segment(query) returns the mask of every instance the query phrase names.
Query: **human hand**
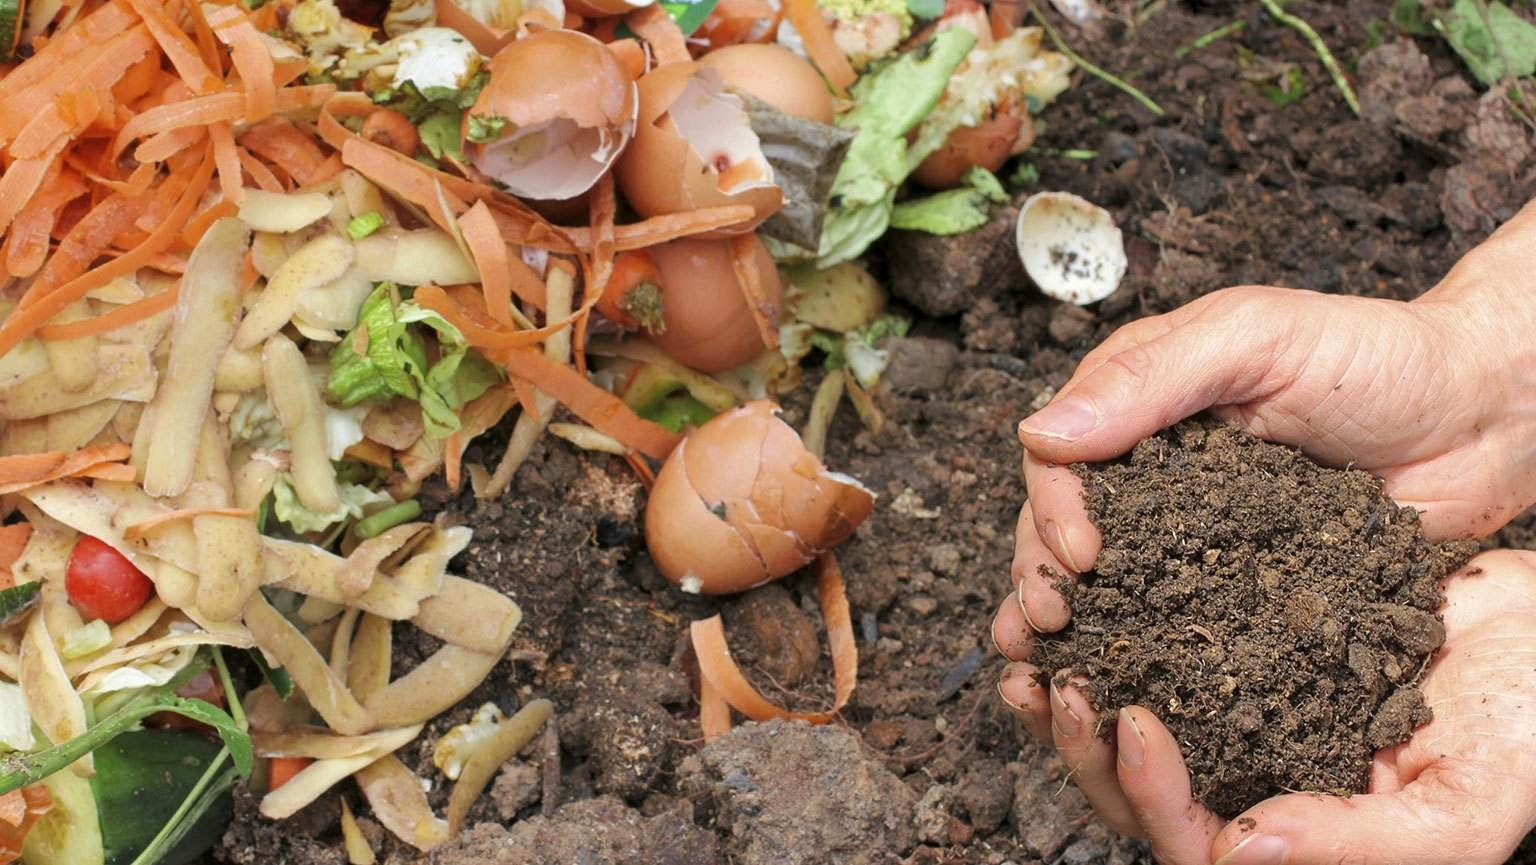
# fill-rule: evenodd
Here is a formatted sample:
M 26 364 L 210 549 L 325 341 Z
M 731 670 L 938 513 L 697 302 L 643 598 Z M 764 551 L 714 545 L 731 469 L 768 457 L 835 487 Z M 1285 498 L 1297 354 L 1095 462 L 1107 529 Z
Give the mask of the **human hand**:
M 1029 500 L 1020 514 L 1012 573 L 1016 593 L 1000 607 L 993 635 L 1004 654 L 1018 661 L 1033 632 L 1054 632 L 1067 624 L 1069 609 L 1041 565 L 1071 578 L 1093 566 L 1102 542 L 1083 508 L 1081 483 L 1064 464 L 1109 459 L 1128 451 L 1138 440 L 1207 408 L 1264 439 L 1294 445 L 1326 465 L 1359 467 L 1383 478 L 1387 495 L 1422 512 L 1424 529 L 1433 539 L 1490 534 L 1531 503 L 1536 485 L 1536 347 L 1529 338 L 1529 284 L 1536 276 L 1536 208 L 1534 203 L 1456 266 L 1441 284 L 1414 303 L 1325 295 L 1290 289 L 1245 286 L 1212 293 L 1168 314 L 1131 322 L 1089 353 L 1053 402 L 1020 424 Z
M 1406 742 L 1375 754 L 1367 794 L 1346 798 L 1309 793 L 1283 795 L 1262 802 L 1231 822 L 1224 822 L 1192 799 L 1190 782 L 1176 741 L 1152 713 L 1138 706 L 1122 709 L 1116 723 L 1116 745 L 1098 737 L 1099 719 L 1077 686 L 1041 688 L 1031 665 L 1015 661 L 1005 671 L 1000 691 L 1038 739 L 1054 742 L 1082 791 L 1111 829 L 1149 840 L 1158 863 L 1177 865 L 1500 865 L 1536 824 L 1536 552 L 1499 551 L 1480 555 L 1446 582 L 1446 642 L 1428 670 L 1421 688 L 1435 718 Z

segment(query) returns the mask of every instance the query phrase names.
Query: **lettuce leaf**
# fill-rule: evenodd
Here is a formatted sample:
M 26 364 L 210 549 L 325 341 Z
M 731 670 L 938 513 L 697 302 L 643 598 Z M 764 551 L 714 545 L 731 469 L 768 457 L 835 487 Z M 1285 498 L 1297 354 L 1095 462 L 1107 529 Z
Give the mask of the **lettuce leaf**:
M 292 486 L 291 475 L 286 472 L 279 474 L 272 491 L 272 514 L 286 523 L 296 532 L 303 533 L 322 531 L 348 518 L 357 519 L 362 518 L 366 507 L 375 504 L 393 504 L 393 499 L 385 492 L 372 490 L 359 484 L 337 484 L 341 503 L 337 510 L 327 513 L 319 513 L 306 508 L 299 500 Z
M 910 154 L 905 136 L 935 109 L 953 74 L 976 42 L 974 35 L 962 28 L 950 28 L 861 78 L 852 90 L 856 106 L 839 118 L 838 125 L 857 130 L 834 180 L 820 242 L 818 265 L 823 268 L 855 258 L 884 233 L 888 225 L 897 189 L 920 159 Z
M 0 682 L 0 745 L 10 750 L 26 752 L 32 750 L 36 744 L 32 721 L 19 684 L 7 682 Z
M 400 396 L 418 401 L 428 437 L 442 439 L 461 428 L 457 411 L 501 380 L 499 370 L 469 348 L 459 330 L 437 313 L 409 301 L 398 301 L 394 285 L 381 282 L 361 307 L 358 327 L 344 337 L 332 352 L 329 398 L 347 408 L 368 400 Z M 434 331 L 439 350 L 436 362 L 430 361 L 423 329 Z
M 973 166 L 964 177 L 965 186 L 921 198 L 905 201 L 895 206 L 891 218 L 891 228 L 915 230 L 938 235 L 953 235 L 979 228 L 991 218 L 991 205 L 1008 203 L 1009 197 L 995 175 L 980 166 Z

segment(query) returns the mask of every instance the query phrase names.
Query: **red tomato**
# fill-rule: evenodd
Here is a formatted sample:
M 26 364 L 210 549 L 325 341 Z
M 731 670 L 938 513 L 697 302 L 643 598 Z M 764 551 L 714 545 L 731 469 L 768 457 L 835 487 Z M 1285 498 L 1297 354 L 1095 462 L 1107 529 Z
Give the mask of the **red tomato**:
M 100 619 L 112 624 L 123 621 L 142 607 L 154 589 L 150 580 L 127 559 L 111 547 L 93 537 L 83 535 L 69 556 L 66 572 L 66 589 L 70 600 L 87 620 Z

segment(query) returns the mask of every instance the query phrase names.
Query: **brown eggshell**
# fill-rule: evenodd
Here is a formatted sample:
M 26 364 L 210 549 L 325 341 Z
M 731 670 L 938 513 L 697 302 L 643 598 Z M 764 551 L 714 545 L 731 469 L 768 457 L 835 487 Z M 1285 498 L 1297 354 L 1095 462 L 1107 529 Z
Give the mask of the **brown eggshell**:
M 653 341 L 675 359 L 692 368 L 709 373 L 734 368 L 755 358 L 766 349 L 735 274 L 729 241 L 685 238 L 651 247 L 647 250 L 660 275 L 665 331 L 652 337 Z M 766 296 L 776 309 L 782 301 L 782 288 L 774 262 L 761 242 L 754 242 L 754 256 Z
M 991 119 L 973 127 L 962 127 L 953 131 L 942 146 L 922 162 L 913 174 L 913 179 L 919 184 L 934 191 L 958 187 L 962 182 L 963 176 L 972 166 L 980 166 L 995 173 L 1014 151 L 1014 146 L 1028 118 L 1012 112 L 1001 112 Z
M 615 178 L 624 197 L 637 212 L 648 217 L 730 205 L 749 205 L 755 210 L 752 220 L 714 233 L 721 237 L 749 232 L 783 205 L 782 191 L 772 183 L 752 184 L 729 194 L 719 189 L 719 174 L 702 160 L 667 113 L 680 98 L 690 79 L 700 71 L 699 63 L 674 63 L 657 68 L 638 81 L 639 113 L 634 137 L 615 167 Z
M 566 0 L 566 6 L 568 10 L 587 18 L 608 17 L 625 14 L 630 12 L 653 4 L 656 0 L 638 0 L 638 2 L 629 2 L 629 0 Z
M 832 96 L 820 75 L 807 61 L 779 44 L 741 44 L 721 48 L 704 55 L 699 62 L 700 66 L 717 70 L 725 83 L 748 93 L 789 115 L 829 124 L 833 121 L 834 111 Z
M 697 429 L 673 450 L 657 477 L 645 513 L 647 544 L 662 575 L 690 591 L 719 594 L 741 591 L 794 572 L 848 537 L 873 508 L 873 495 L 853 481 L 830 473 L 807 451 L 795 431 L 777 417 L 774 404 L 758 400 L 723 413 Z

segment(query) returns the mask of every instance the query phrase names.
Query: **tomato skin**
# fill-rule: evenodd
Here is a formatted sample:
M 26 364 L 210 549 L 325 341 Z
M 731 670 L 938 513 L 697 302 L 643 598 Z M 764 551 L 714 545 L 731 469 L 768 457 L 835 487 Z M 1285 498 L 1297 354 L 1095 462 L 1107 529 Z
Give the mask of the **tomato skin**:
M 66 569 L 66 591 L 71 602 L 87 620 L 101 619 L 110 624 L 116 624 L 131 616 L 141 608 L 154 590 L 152 582 L 127 559 L 113 548 L 91 536 L 82 535 L 69 556 Z

